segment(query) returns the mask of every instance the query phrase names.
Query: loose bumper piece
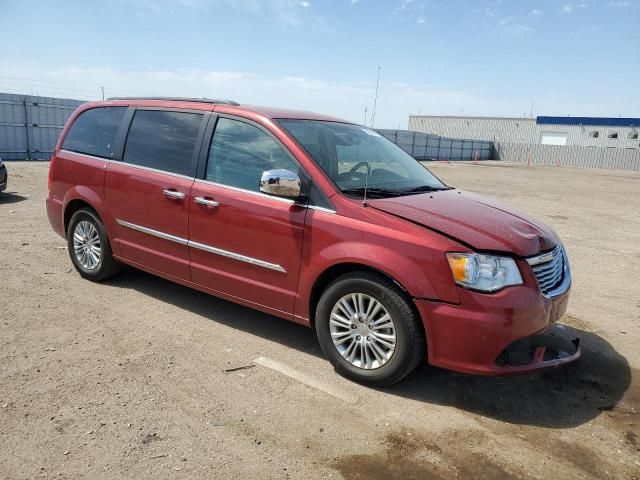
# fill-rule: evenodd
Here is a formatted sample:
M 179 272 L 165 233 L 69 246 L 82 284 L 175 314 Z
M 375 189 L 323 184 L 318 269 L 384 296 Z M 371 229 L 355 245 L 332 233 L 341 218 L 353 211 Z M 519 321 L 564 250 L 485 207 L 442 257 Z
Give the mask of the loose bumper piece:
M 526 371 L 555 367 L 578 359 L 581 354 L 579 338 L 570 338 L 565 327 L 556 324 L 544 332 L 536 334 L 514 342 L 502 351 L 496 360 L 495 364 L 516 374 L 519 370 Z

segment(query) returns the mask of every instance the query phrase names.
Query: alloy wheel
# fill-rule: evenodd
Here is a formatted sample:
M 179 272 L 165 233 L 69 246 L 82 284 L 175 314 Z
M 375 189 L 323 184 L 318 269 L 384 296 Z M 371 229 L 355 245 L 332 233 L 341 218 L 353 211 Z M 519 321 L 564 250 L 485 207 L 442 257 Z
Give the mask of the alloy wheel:
M 382 303 L 371 296 L 361 293 L 353 293 L 344 296 L 338 300 L 332 309 L 330 317 L 330 332 L 332 340 L 336 348 L 343 358 L 356 367 L 368 370 L 380 368 L 387 363 L 394 353 L 396 346 L 396 328 L 392 317 Z
M 74 229 L 73 240 L 74 253 L 77 260 L 82 267 L 87 270 L 94 270 L 99 266 L 102 252 L 100 239 L 98 231 L 94 224 L 86 220 L 81 220 Z

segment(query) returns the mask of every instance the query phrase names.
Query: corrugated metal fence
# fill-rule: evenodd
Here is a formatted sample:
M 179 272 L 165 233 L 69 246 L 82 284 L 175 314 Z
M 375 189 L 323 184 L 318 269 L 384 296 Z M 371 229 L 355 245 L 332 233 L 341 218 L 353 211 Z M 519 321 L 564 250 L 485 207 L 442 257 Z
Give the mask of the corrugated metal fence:
M 456 139 L 412 131 L 378 129 L 379 133 L 394 142 L 418 160 L 489 160 L 493 159 L 516 163 L 529 163 L 533 165 L 546 165 L 640 171 L 640 149 L 603 148 L 576 146 L 559 146 L 517 143 L 495 143 L 488 141 Z M 49 160 L 59 135 L 68 118 L 82 101 L 69 99 L 0 93 L 0 158 L 7 160 Z
M 560 146 L 514 143 L 495 143 L 496 159 L 514 163 L 527 163 L 533 165 L 541 165 L 562 166 L 584 168 L 596 168 L 622 170 L 640 171 L 640 149 L 603 148 L 597 147 L 569 146 Z
M 451 161 L 474 160 L 489 160 L 493 159 L 493 142 L 489 141 L 458 139 L 449 138 L 412 131 L 404 130 L 397 130 L 377 129 L 376 131 L 395 143 L 408 153 L 418 160 L 444 160 Z
M 69 99 L 0 93 L 0 158 L 7 160 L 48 160 L 52 153 L 60 133 L 66 121 L 76 108 L 82 101 Z

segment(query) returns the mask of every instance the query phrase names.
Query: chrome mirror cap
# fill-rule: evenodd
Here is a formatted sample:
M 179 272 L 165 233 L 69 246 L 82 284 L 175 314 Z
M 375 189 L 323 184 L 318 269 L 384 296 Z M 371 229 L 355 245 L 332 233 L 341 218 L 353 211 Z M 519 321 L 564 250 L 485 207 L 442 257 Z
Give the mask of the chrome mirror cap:
M 271 195 L 294 199 L 298 199 L 301 195 L 301 181 L 298 175 L 286 169 L 274 169 L 274 170 L 263 171 L 260 181 L 260 192 Z

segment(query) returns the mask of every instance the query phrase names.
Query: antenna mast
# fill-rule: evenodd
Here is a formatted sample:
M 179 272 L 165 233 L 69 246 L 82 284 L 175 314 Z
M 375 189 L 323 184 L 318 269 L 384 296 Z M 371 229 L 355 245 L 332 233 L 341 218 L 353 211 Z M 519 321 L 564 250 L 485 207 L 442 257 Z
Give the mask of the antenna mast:
M 374 127 L 376 111 L 378 94 L 380 78 L 380 74 L 381 68 L 379 65 L 378 70 L 375 94 L 373 110 L 371 118 L 371 128 L 373 128 Z
M 367 199 L 368 179 L 369 174 L 369 170 L 367 168 L 367 173 L 365 177 L 365 186 L 363 196 L 363 201 L 362 203 L 363 207 L 367 207 L 368 206 Z

